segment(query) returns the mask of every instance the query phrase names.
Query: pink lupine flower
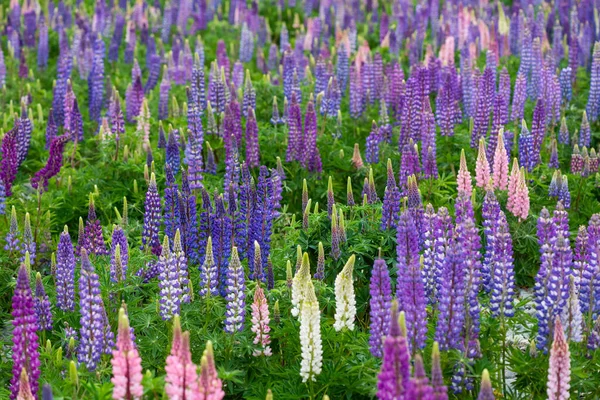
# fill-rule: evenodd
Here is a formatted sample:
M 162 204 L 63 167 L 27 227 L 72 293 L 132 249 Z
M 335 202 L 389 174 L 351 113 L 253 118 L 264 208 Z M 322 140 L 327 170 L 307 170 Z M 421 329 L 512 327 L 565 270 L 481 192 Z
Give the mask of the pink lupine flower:
M 570 354 L 568 344 L 565 338 L 562 325 L 559 317 L 556 317 L 554 331 L 554 340 L 551 348 L 549 366 L 547 388 L 548 400 L 567 400 L 570 396 L 569 392 L 570 384 Z
M 476 163 L 476 183 L 477 187 L 484 188 L 488 183 L 491 177 L 490 166 L 486 154 L 485 143 L 485 139 L 481 138 L 479 142 L 479 148 L 478 155 Z
M 509 179 L 508 188 L 508 196 L 507 209 L 514 215 L 522 219 L 526 219 L 529 213 L 530 204 L 528 187 L 526 181 L 524 168 L 519 169 L 518 161 L 515 158 Z
M 504 137 L 503 132 L 499 132 L 497 145 L 494 156 L 493 169 L 492 177 L 494 184 L 494 188 L 502 190 L 506 190 L 508 183 L 508 158 L 506 149 L 504 143 Z
M 214 361 L 212 342 L 208 341 L 201 360 L 201 369 L 198 384 L 198 400 L 220 400 L 224 398 L 225 394 L 222 388 L 222 382 L 218 377 Z
M 124 309 L 122 307 L 119 312 L 119 324 L 117 341 L 116 345 L 117 349 L 113 351 L 113 357 L 111 361 L 113 368 L 113 378 L 110 380 L 114 383 L 113 395 L 113 399 L 118 400 L 135 400 L 140 399 L 143 395 L 141 358 L 137 349 L 132 339 L 129 325 L 129 321 Z
M 516 207 L 515 203 L 517 198 L 516 195 L 519 182 L 520 178 L 520 169 L 518 159 L 514 157 L 512 167 L 510 175 L 508 179 L 508 195 L 507 208 L 511 213 L 515 214 Z
M 263 355 L 268 356 L 272 355 L 271 349 L 269 345 L 270 343 L 269 330 L 270 332 L 269 321 L 270 323 L 268 306 L 263 289 L 259 286 L 257 286 L 254 296 L 254 301 L 251 306 L 252 310 L 252 326 L 251 330 L 257 335 L 254 340 L 254 344 L 259 345 L 259 349 L 254 351 L 254 355 L 257 356 Z
M 196 370 L 196 365 L 192 363 L 191 356 L 189 338 L 189 332 L 182 333 L 179 316 L 175 315 L 173 321 L 173 341 L 170 355 L 167 357 L 165 369 L 166 373 L 165 382 L 165 391 L 170 400 L 196 399 L 195 395 L 198 391 L 198 378 Z
M 464 149 L 461 152 L 460 162 L 460 166 L 457 178 L 458 191 L 466 193 L 470 197 L 472 193 L 472 188 L 471 175 L 468 169 L 465 154 Z

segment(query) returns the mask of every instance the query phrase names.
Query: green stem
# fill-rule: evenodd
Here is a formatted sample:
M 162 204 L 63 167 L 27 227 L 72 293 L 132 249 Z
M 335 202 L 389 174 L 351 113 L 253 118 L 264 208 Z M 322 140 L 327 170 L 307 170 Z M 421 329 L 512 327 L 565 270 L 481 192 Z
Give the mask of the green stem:
M 501 319 L 502 341 L 502 374 L 503 392 L 505 396 L 506 394 L 506 332 L 505 319 L 503 315 Z

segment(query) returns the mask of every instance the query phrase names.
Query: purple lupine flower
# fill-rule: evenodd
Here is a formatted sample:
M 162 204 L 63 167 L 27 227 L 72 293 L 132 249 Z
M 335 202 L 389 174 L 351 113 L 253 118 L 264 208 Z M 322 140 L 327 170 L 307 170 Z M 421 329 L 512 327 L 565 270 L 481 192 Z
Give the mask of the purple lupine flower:
M 275 43 L 271 43 L 268 56 L 267 65 L 268 69 L 272 72 L 277 70 L 279 64 L 278 55 L 278 49 L 276 44 Z
M 88 215 L 85 226 L 86 248 L 90 254 L 103 255 L 108 254 L 103 237 L 101 224 L 96 214 L 93 194 L 90 194 L 89 199 L 89 206 Z
M 275 125 L 283 123 L 282 119 L 280 117 L 277 100 L 277 99 L 276 95 L 273 99 L 272 116 L 270 122 Z
M 387 184 L 382 207 L 382 214 L 381 229 L 395 228 L 400 218 L 400 211 L 401 195 L 396 184 L 392 164 L 390 159 L 388 159 L 387 166 Z
M 310 172 L 322 173 L 322 163 L 321 158 L 317 144 L 317 117 L 314 103 L 311 98 L 307 105 L 304 123 L 304 139 L 303 143 L 304 151 L 302 154 L 302 164 Z
M 32 266 L 35 262 L 36 256 L 36 243 L 34 239 L 32 230 L 31 226 L 30 217 L 29 213 L 26 213 L 25 218 L 23 234 L 23 239 L 20 247 L 20 251 L 22 255 L 21 262 L 24 262 L 26 253 L 29 252 L 30 260 Z
M 327 202 L 327 207 L 328 217 L 331 218 L 332 216 L 333 208 L 335 204 L 335 200 L 333 188 L 333 183 L 332 178 L 333 177 L 329 176 L 328 181 L 327 194 L 326 192 Z
M 101 295 L 98 275 L 90 261 L 86 249 L 81 249 L 81 274 L 79 282 L 80 304 L 81 315 L 80 322 L 81 322 L 80 337 L 77 356 L 79 363 L 85 364 L 89 371 L 94 371 L 98 364 L 101 356 L 105 349 L 105 332 L 106 327 L 104 317 L 104 307 Z
M 103 102 L 104 88 L 104 68 L 105 46 L 104 42 L 100 36 L 98 36 L 94 39 L 93 48 L 93 55 L 92 66 L 88 78 L 89 115 L 91 120 L 100 121 Z M 119 17 L 118 13 L 116 20 L 118 21 Z M 117 26 L 115 22 L 115 30 Z
M 48 116 L 48 120 L 46 130 L 46 141 L 45 148 L 47 149 L 49 148 L 51 144 L 53 139 L 57 136 L 58 129 L 54 120 L 54 118 L 52 110 L 51 109 Z
M 360 117 L 364 111 L 365 108 L 363 92 L 359 69 L 353 64 L 350 68 L 349 96 L 350 108 L 350 114 L 352 118 L 356 119 Z
M 111 243 L 111 248 L 110 252 L 111 256 L 111 279 L 115 281 L 125 280 L 128 265 L 129 257 L 129 248 L 127 238 L 122 228 L 118 225 L 114 225 L 113 228 Z M 118 276 L 114 268 L 116 264 L 116 246 L 119 245 L 120 249 L 121 276 Z
M 549 160 L 548 165 L 549 168 L 558 169 L 560 168 L 558 153 L 557 143 L 555 139 L 553 139 L 551 143 L 551 152 Z
M 179 315 L 182 297 L 182 290 L 180 280 L 178 274 L 178 263 L 175 257 L 170 250 L 169 239 L 165 234 L 162 247 L 162 251 L 157 264 L 159 272 L 158 281 L 159 281 L 160 297 L 159 303 L 160 307 L 160 314 L 163 320 L 170 320 L 175 315 Z
M 588 112 L 584 111 L 580 128 L 579 139 L 579 147 L 589 147 L 591 142 L 591 132 L 590 125 L 588 119 L 587 113 Z
M 427 330 L 426 324 L 425 295 L 420 269 L 418 232 L 414 220 L 409 212 L 406 211 L 401 214 L 397 227 L 397 244 L 398 274 L 397 297 L 401 299 L 400 306 L 406 314 L 406 318 L 410 348 L 414 350 L 424 347 Z
M 248 27 L 246 23 L 244 23 L 241 30 L 240 49 L 240 53 L 239 55 L 240 61 L 246 63 L 251 61 L 253 57 L 254 51 L 254 35 Z
M 456 121 L 455 116 L 458 105 L 457 99 L 454 92 L 455 86 L 452 81 L 453 75 L 449 73 L 445 77 L 443 84 L 436 99 L 436 119 L 439 126 L 442 136 L 454 136 L 454 126 Z
M 561 180 L 561 184 L 557 196 L 559 201 L 563 204 L 564 208 L 569 209 L 570 207 L 571 202 L 571 198 L 569 189 L 568 184 L 568 178 L 566 174 L 562 176 Z
M 322 242 L 319 242 L 318 249 L 317 268 L 315 273 L 313 277 L 318 280 L 323 280 L 325 277 L 325 257 L 324 248 Z
M 501 315 L 505 317 L 511 317 L 515 314 L 513 304 L 515 293 L 514 270 L 513 264 L 512 241 L 504 212 L 500 211 L 493 245 L 494 245 L 493 262 L 494 265 L 493 272 L 490 302 L 490 309 L 495 317 Z
M 293 76 L 295 72 L 296 68 L 293 54 L 290 49 L 286 49 L 282 56 L 283 72 L 283 79 L 284 97 L 288 99 L 289 102 L 292 98 L 293 88 L 292 89 L 293 80 Z M 279 46 L 283 49 L 285 49 L 283 46 Z
M 75 275 L 75 257 L 72 242 L 66 226 L 61 234 L 59 240 L 56 257 L 56 271 L 55 275 L 57 307 L 63 311 L 73 311 L 75 307 L 75 291 L 74 287 Z
M 41 12 L 39 18 L 39 34 L 38 45 L 37 60 L 38 66 L 42 69 L 46 69 L 48 62 L 48 54 L 49 50 L 48 45 L 48 26 L 43 12 Z
M 461 350 L 465 347 L 461 337 L 465 321 L 465 300 L 466 272 L 464 260 L 464 252 L 462 245 L 451 239 L 448 240 L 446 256 L 444 258 L 444 266 L 438 292 L 438 304 L 439 314 L 436 329 L 435 340 L 438 341 L 442 350 L 454 348 Z
M 42 282 L 41 274 L 38 272 L 36 275 L 35 298 L 34 301 L 35 311 L 39 327 L 39 329 L 51 331 L 52 329 L 53 321 L 51 309 L 51 304 Z
M 419 158 L 417 145 L 411 140 L 404 147 L 403 149 L 400 168 L 399 172 L 398 185 L 404 195 L 406 190 L 407 186 L 408 177 L 412 175 L 419 175 L 421 169 L 420 168 Z
M 0 176 L 0 215 L 5 215 L 6 211 L 6 193 L 5 186 L 4 182 Z
M 169 103 L 169 94 L 171 83 L 169 77 L 167 66 L 163 66 L 163 72 L 162 79 L 159 88 L 159 100 L 158 119 L 163 120 L 168 118 L 169 110 L 168 101 Z
M 231 218 L 226 211 L 223 196 L 215 194 L 214 198 L 215 202 L 214 212 L 211 217 L 211 224 L 212 234 L 216 264 L 219 268 L 219 291 L 223 297 L 226 293 L 226 279 L 228 263 L 227 261 L 230 255 L 232 235 L 232 223 Z
M 126 117 L 129 122 L 134 122 L 139 115 L 144 97 L 144 93 L 142 84 L 140 76 L 137 76 L 131 85 L 127 89 L 125 97 L 126 107 Z
M 15 125 L 16 131 L 15 138 L 16 142 L 17 154 L 17 158 L 18 166 L 20 166 L 26 158 L 31 144 L 32 124 L 27 114 L 26 104 L 25 106 L 24 102 L 21 106 L 21 115 Z
M 83 126 L 83 119 L 81 113 L 79 109 L 77 98 L 73 98 L 73 106 L 71 110 L 69 119 L 70 125 L 66 132 L 71 134 L 71 139 L 74 141 L 83 141 L 84 137 Z M 113 130 L 114 133 L 119 134 L 114 129 Z
M 391 282 L 387 265 L 383 259 L 377 258 L 374 263 L 371 275 L 370 284 L 370 322 L 370 337 L 369 341 L 371 354 L 375 357 L 383 357 L 383 344 L 384 338 L 388 335 L 390 327 L 390 312 L 392 300 L 391 286 Z
M 145 200 L 144 225 L 142 235 L 142 249 L 145 247 L 151 249 L 154 254 L 160 254 L 159 230 L 161 219 L 161 203 L 157 188 L 155 175 L 152 173 Z
M 418 183 L 415 175 L 413 175 L 408 178 L 407 197 L 407 203 L 408 211 L 411 215 L 418 233 L 419 245 L 419 249 L 423 249 L 423 217 L 424 211 L 420 191 L 418 187 Z
M 244 117 L 248 117 L 249 109 L 256 110 L 256 93 L 252 83 L 249 70 L 246 70 L 244 86 L 243 91 L 242 112 Z
M 169 133 L 166 148 L 166 163 L 170 168 L 174 176 L 177 175 L 180 169 L 181 165 L 179 146 L 177 138 L 179 134 L 178 130 L 174 130 Z
M 434 400 L 434 390 L 430 384 L 425 372 L 422 357 L 419 353 L 415 357 L 415 361 L 413 375 L 409 382 L 405 398 L 411 399 Z
M 238 255 L 237 248 L 234 246 L 231 251 L 231 256 L 227 270 L 226 287 L 226 293 L 225 298 L 227 308 L 225 322 L 225 332 L 232 334 L 238 331 L 242 331 L 244 327 L 245 317 L 245 283 L 244 270 L 240 262 Z
M 286 155 L 286 161 L 289 162 L 296 160 L 302 160 L 302 155 L 305 148 L 303 134 L 300 106 L 294 93 L 289 107 L 287 122 L 288 128 L 288 145 Z
M 49 157 L 45 166 L 41 169 L 32 177 L 31 182 L 32 187 L 39 190 L 41 183 L 41 188 L 47 191 L 48 185 L 48 181 L 59 173 L 63 163 L 63 149 L 69 138 L 66 134 L 58 137 L 53 138 L 50 145 Z
M 18 152 L 16 134 L 16 129 L 13 129 L 7 132 L 3 137 L 0 151 L 2 155 L 2 159 L 0 162 L 0 179 L 4 181 L 6 196 L 9 197 L 12 195 L 12 185 L 16 177 L 19 165 L 18 160 Z
M 562 100 L 563 104 L 569 104 L 572 98 L 571 68 L 567 66 L 561 70 L 559 77 L 559 82 Z
M 433 343 L 432 354 L 431 381 L 433 389 L 434 395 L 432 400 L 448 400 L 447 388 L 444 384 L 440 358 L 439 347 L 438 341 Z
M 249 167 L 258 167 L 260 164 L 259 151 L 258 132 L 258 128 L 253 108 L 248 107 L 248 116 L 246 126 L 246 161 Z
M 539 159 L 539 155 L 536 156 L 534 145 L 534 138 L 529 131 L 525 122 L 526 121 L 522 121 L 522 128 L 521 133 L 518 140 L 519 160 L 519 164 L 530 172 L 531 172 L 536 165 Z
M 204 260 L 200 268 L 200 296 L 204 297 L 209 295 L 214 296 L 218 295 L 218 269 L 213 256 L 212 239 L 209 235 L 207 242 Z
M 479 85 L 477 102 L 473 128 L 471 139 L 471 147 L 474 148 L 478 143 L 480 138 L 486 136 L 488 128 L 490 115 L 492 108 L 495 92 L 495 72 L 489 67 L 485 69 Z
M 38 385 L 38 381 L 40 374 L 39 346 L 37 332 L 39 326 L 35 311 L 35 307 L 26 266 L 22 263 L 18 272 L 17 281 L 12 301 L 13 330 L 12 335 L 13 339 L 12 354 L 13 361 L 12 376 L 10 384 L 10 399 L 15 400 L 18 396 L 20 385 L 20 379 L 22 370 L 27 374 L 33 396 L 37 395 Z
M 12 206 L 9 231 L 6 233 L 5 240 L 6 244 L 4 247 L 5 250 L 11 252 L 19 251 L 21 247 L 20 242 L 20 232 L 17 219 L 16 210 L 14 206 Z
M 588 101 L 586 109 L 587 112 L 591 121 L 596 121 L 600 116 L 600 45 L 597 41 L 594 46 L 593 55 L 593 59 L 591 69 L 590 87 Z
M 526 76 L 520 71 L 516 78 L 513 98 L 511 114 L 511 120 L 517 122 L 523 119 L 524 115 L 524 108 L 526 100 L 527 92 L 527 87 Z
M 383 360 L 381 370 L 378 375 L 377 390 L 378 388 L 377 397 L 382 400 L 393 400 L 403 398 L 408 386 L 410 375 L 410 357 L 405 326 L 400 326 L 398 314 L 398 302 L 392 301 L 389 333 L 386 337 L 383 344 Z M 400 317 L 402 320 L 402 325 L 404 325 L 404 318 Z
M 546 110 L 544 101 L 540 98 L 538 100 L 534 109 L 531 129 L 531 133 L 533 137 L 534 147 L 533 145 L 534 150 L 533 154 L 535 165 L 539 164 L 541 147 L 543 141 L 545 137 L 546 129 Z
M 207 240 L 212 234 L 212 222 L 211 224 L 212 207 L 209 194 L 204 187 L 201 188 L 202 204 L 199 222 L 198 245 L 198 263 L 200 264 L 204 263 L 205 251 L 207 247 Z
M 191 118 L 196 123 L 193 123 L 193 129 L 189 129 L 188 146 L 186 147 L 187 155 L 187 160 L 188 168 L 187 172 L 189 183 L 191 189 L 200 189 L 202 186 L 203 174 L 203 163 L 202 152 L 204 136 L 198 108 L 194 107 L 191 111 L 192 116 L 188 116 L 188 122 Z
M 482 222 L 486 244 L 484 258 L 482 266 L 482 278 L 483 286 L 486 292 L 490 292 L 492 288 L 495 264 L 495 241 L 497 234 L 498 226 L 497 222 L 501 211 L 499 203 L 491 187 L 487 188 L 482 207 Z
M 372 121 L 372 128 L 370 133 L 366 140 L 366 147 L 365 158 L 368 163 L 376 164 L 379 162 L 379 158 L 380 148 L 379 150 L 380 143 L 384 140 L 380 133 L 380 130 L 375 121 Z
M 595 315 L 600 309 L 600 298 L 598 292 L 600 285 L 600 214 L 595 214 L 591 216 L 587 230 L 587 239 L 585 244 L 581 242 L 584 240 L 578 240 L 576 246 L 577 250 L 575 262 L 576 268 L 579 263 L 579 273 L 580 277 L 579 286 L 579 298 L 581 305 L 581 311 L 584 313 L 591 313 Z M 585 245 L 585 249 L 581 248 Z
M 173 240 L 177 229 L 180 229 L 181 225 L 181 212 L 178 195 L 178 186 L 171 168 L 171 166 L 168 162 L 165 167 L 166 185 L 164 195 L 164 210 L 163 220 L 165 227 L 165 235 Z M 172 132 L 170 138 L 174 136 Z
M 437 281 L 441 271 L 438 270 L 438 264 L 437 259 L 443 258 L 443 253 L 437 255 L 437 250 L 444 250 L 440 247 L 436 246 L 437 240 L 444 240 L 443 234 L 441 230 L 442 221 L 435 212 L 433 207 L 430 202 L 426 207 L 423 217 L 423 245 L 424 249 L 423 254 L 423 265 L 422 276 L 425 287 L 425 291 L 429 304 L 433 304 L 436 302 L 437 286 Z M 435 237 L 439 234 L 442 234 L 440 238 Z

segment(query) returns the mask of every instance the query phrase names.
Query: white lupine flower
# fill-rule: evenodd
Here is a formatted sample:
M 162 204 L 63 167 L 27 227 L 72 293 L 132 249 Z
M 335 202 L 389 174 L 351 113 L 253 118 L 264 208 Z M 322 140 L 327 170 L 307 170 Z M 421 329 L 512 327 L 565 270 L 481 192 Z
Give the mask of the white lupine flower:
M 301 265 L 294 277 L 292 281 L 292 300 L 291 298 L 292 306 L 292 315 L 296 317 L 301 316 L 301 309 L 302 303 L 306 295 L 307 284 L 310 280 L 310 264 L 307 253 L 304 253 Z
M 336 331 L 339 331 L 346 327 L 350 330 L 354 330 L 354 322 L 356 314 L 356 303 L 352 275 L 355 261 L 355 257 L 353 254 L 348 260 L 345 266 L 336 278 L 335 283 L 336 309 L 334 327 Z
M 321 373 L 322 365 L 322 347 L 320 325 L 320 310 L 312 282 L 309 278 L 306 285 L 305 295 L 302 301 L 300 324 L 300 340 L 302 352 L 302 357 L 300 373 L 303 383 L 309 380 L 316 381 L 315 377 Z
M 569 297 L 561 313 L 561 321 L 564 328 L 565 334 L 567 341 L 577 342 L 578 343 L 583 340 L 583 334 L 582 330 L 583 326 L 583 317 L 581 311 L 577 288 L 576 287 L 573 276 L 570 277 Z

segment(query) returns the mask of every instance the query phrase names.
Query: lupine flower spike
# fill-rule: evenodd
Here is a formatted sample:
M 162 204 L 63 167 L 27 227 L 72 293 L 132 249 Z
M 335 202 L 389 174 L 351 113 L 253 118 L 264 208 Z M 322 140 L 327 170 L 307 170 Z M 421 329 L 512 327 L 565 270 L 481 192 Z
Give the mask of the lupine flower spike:
M 463 192 L 467 194 L 467 196 L 471 196 L 472 192 L 472 188 L 471 175 L 468 169 L 464 149 L 461 151 L 460 162 L 460 166 L 457 177 L 458 192 Z
M 341 272 L 337 275 L 335 282 L 336 308 L 334 328 L 337 332 L 347 327 L 350 331 L 354 329 L 354 322 L 356 314 L 356 304 L 354 290 L 353 279 L 352 275 L 355 261 L 355 256 L 351 255 Z
M 128 318 L 124 308 L 120 308 L 119 313 L 118 335 L 117 338 L 116 348 L 112 353 L 113 357 L 111 361 L 113 368 L 113 377 L 111 380 L 114 385 L 113 394 L 113 399 L 118 400 L 135 400 L 140 399 L 143 395 L 141 358 L 135 344 L 132 340 L 131 331 Z
M 491 177 L 489 161 L 487 159 L 485 147 L 485 139 L 480 137 L 478 155 L 476 163 L 476 181 L 477 187 L 484 188 L 488 183 Z
M 569 398 L 570 380 L 571 368 L 570 355 L 568 343 L 565 338 L 563 328 L 559 318 L 557 316 L 554 326 L 554 339 L 551 350 L 548 374 L 547 393 L 549 400 L 565 400 Z

